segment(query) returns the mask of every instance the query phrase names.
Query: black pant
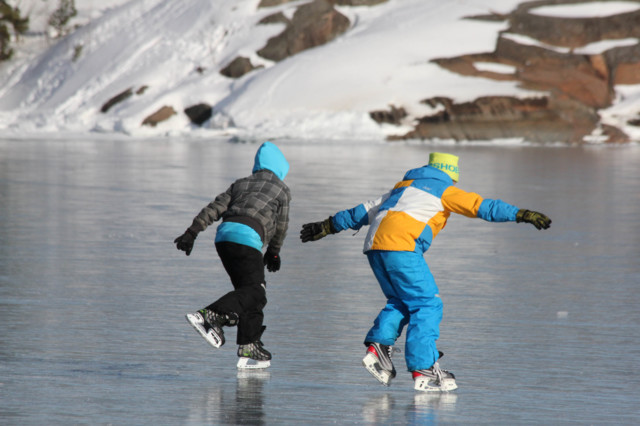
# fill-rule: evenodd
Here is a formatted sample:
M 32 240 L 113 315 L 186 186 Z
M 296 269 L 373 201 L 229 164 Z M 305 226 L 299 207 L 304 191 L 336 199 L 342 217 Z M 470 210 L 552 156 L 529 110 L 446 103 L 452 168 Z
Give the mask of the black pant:
M 263 322 L 264 318 L 263 309 L 267 303 L 266 294 L 266 287 L 263 258 L 262 252 L 252 247 L 230 242 L 216 243 L 216 249 L 225 269 L 231 280 L 234 290 L 226 294 L 206 308 L 219 313 L 236 313 L 239 319 L 237 337 L 237 344 L 246 344 L 259 341 L 263 330 Z

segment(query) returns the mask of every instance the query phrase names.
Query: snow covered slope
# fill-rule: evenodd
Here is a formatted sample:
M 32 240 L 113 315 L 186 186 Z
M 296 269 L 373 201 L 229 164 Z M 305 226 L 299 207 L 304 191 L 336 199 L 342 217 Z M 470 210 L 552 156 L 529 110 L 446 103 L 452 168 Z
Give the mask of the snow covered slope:
M 25 37 L 16 47 L 18 53 L 12 62 L 0 64 L 0 129 L 3 135 L 21 136 L 26 134 L 116 132 L 136 136 L 191 134 L 206 137 L 234 135 L 243 138 L 321 138 L 384 139 L 391 130 L 372 121 L 368 112 L 387 108 L 390 104 L 403 105 L 412 116 L 430 112 L 418 101 L 433 96 L 447 96 L 461 102 L 486 95 L 529 95 L 514 83 L 464 77 L 442 69 L 429 59 L 493 50 L 498 33 L 506 24 L 461 19 L 466 16 L 511 11 L 520 0 L 392 0 L 373 7 L 337 7 L 351 22 L 352 28 L 334 41 L 276 63 L 264 59 L 254 53 L 285 28 L 282 24 L 257 25 L 262 18 L 280 11 L 289 17 L 304 0 L 258 10 L 259 0 L 105 0 L 96 5 L 90 0 L 76 0 L 81 27 L 60 40 L 46 42 L 36 34 Z M 203 102 L 213 106 L 215 115 L 203 128 L 193 127 L 182 112 L 184 108 Z M 222 76 L 219 71 L 240 55 L 263 67 L 235 80 Z M 179 113 L 155 127 L 141 126 L 143 119 L 167 104 Z M 102 114 L 99 109 L 107 100 L 127 89 L 147 88 Z M 32 26 L 43 26 L 45 12 L 35 8 L 43 1 L 31 0 L 31 9 L 22 5 L 23 12 L 32 12 Z M 626 102 L 634 104 L 638 91 L 628 88 Z M 607 10 L 624 7 L 613 1 Z

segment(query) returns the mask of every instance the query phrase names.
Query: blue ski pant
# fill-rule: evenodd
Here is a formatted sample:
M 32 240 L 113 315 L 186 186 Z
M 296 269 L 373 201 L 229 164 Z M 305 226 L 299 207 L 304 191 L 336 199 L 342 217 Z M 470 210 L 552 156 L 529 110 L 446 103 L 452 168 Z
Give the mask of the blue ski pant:
M 365 342 L 375 342 L 385 345 L 393 345 L 401 334 L 404 327 L 407 326 L 405 349 L 405 359 L 408 370 L 412 371 L 430 368 L 439 358 L 436 341 L 439 337 L 439 325 L 442 319 L 442 304 L 435 281 L 421 253 L 402 251 L 383 251 L 371 250 L 366 253 L 371 267 L 388 301 L 375 320 L 366 337 Z

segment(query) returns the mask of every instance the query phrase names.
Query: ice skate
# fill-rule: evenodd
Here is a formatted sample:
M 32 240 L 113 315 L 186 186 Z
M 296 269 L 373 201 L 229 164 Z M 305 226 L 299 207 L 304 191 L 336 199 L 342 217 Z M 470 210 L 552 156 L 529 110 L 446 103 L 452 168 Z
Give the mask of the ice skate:
M 211 345 L 215 348 L 220 348 L 225 342 L 224 333 L 222 329 L 222 325 L 231 325 L 227 315 L 222 315 L 206 309 L 202 309 L 195 313 L 186 315 L 186 319 L 203 338 Z
M 239 358 L 237 365 L 237 369 L 263 369 L 270 366 L 270 361 L 272 357 L 270 352 L 265 349 L 261 341 L 255 342 L 243 345 L 239 345 L 237 354 Z
M 386 386 L 390 386 L 390 382 L 396 375 L 396 371 L 391 358 L 393 351 L 393 346 L 383 345 L 375 342 L 373 343 L 368 343 L 367 352 L 362 362 L 365 367 L 379 382 Z
M 436 362 L 431 368 L 423 370 L 412 371 L 412 375 L 414 380 L 414 389 L 425 392 L 447 392 L 456 389 L 457 387 L 454 374 L 448 371 L 440 369 L 438 362 Z

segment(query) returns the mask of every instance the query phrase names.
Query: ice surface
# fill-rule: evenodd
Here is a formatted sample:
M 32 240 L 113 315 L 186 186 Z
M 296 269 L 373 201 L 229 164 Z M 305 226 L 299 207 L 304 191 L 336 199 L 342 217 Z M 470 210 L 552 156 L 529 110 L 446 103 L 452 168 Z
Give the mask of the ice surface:
M 184 321 L 184 315 L 211 302 L 231 288 L 213 247 L 214 228 L 200 235 L 190 257 L 176 250 L 172 240 L 183 232 L 198 211 L 237 177 L 249 173 L 258 143 L 231 143 L 220 140 L 102 140 L 0 141 L 0 416 L 3 424 L 268 424 L 634 424 L 638 420 L 640 289 L 638 213 L 640 206 L 639 146 L 558 147 L 352 143 L 348 141 L 301 144 L 277 142 L 292 166 L 287 180 L 293 195 L 290 230 L 282 252 L 282 270 L 268 275 L 265 346 L 274 355 L 269 371 L 238 372 L 234 331 L 228 331 L 226 346 L 214 350 Z M 394 355 L 398 376 L 389 388 L 381 386 L 360 364 L 366 350 L 362 341 L 384 300 L 361 251 L 364 233 L 345 232 L 302 245 L 297 236 L 302 223 L 318 220 L 387 191 L 408 169 L 425 163 L 431 150 L 448 151 L 460 156 L 461 188 L 547 213 L 554 221 L 549 231 L 539 231 L 525 224 L 495 224 L 454 216 L 425 256 L 438 283 L 445 308 L 438 348 L 446 352 L 441 366 L 456 373 L 459 390 L 445 396 L 415 393 L 401 353 Z

